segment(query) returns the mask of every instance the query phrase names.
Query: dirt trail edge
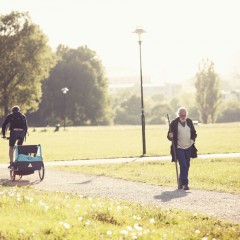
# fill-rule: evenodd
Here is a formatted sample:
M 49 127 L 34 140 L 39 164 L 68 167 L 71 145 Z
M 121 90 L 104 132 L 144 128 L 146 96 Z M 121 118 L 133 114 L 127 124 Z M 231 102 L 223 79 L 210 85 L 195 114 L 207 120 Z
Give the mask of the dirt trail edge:
M 40 183 L 37 170 L 33 175 L 24 176 L 20 181 L 11 182 L 9 179 L 9 171 L 5 169 L 1 169 L 0 185 L 11 186 L 17 185 L 21 186 L 26 185 L 31 185 L 38 189 L 53 191 L 77 193 L 94 197 L 98 197 L 111 198 L 117 200 L 123 200 L 158 206 L 164 208 L 172 208 L 190 211 L 196 213 L 200 213 L 215 217 L 222 220 L 238 223 L 240 223 L 240 195 L 238 194 L 225 193 L 192 189 L 188 191 L 178 190 L 172 187 L 157 186 L 138 182 L 134 182 L 102 176 L 91 176 L 82 174 L 62 172 L 56 170 L 46 169 L 46 174 L 44 180 Z

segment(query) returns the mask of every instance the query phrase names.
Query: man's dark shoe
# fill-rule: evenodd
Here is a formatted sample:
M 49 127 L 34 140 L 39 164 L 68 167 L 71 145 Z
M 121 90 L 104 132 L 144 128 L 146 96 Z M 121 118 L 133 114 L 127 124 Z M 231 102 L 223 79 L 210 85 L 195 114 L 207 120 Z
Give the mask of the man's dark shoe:
M 189 190 L 189 189 L 188 185 L 184 185 L 183 188 L 183 190 Z
M 178 189 L 183 189 L 183 185 L 180 183 L 179 182 Z

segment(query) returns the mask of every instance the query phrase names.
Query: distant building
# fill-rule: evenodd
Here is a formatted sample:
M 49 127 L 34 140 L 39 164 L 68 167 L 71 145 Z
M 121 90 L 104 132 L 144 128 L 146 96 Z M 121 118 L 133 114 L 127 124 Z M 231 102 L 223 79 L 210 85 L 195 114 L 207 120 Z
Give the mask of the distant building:
M 150 78 L 143 78 L 148 80 L 143 81 L 143 86 L 144 96 L 151 96 L 160 93 L 162 93 L 169 96 L 173 96 L 180 92 L 182 90 L 182 86 L 181 84 L 171 83 L 161 83 L 163 84 L 155 83 L 151 83 Z M 132 90 L 140 93 L 140 85 L 139 78 L 131 77 L 125 77 L 121 78 L 115 78 L 114 81 L 110 81 L 109 88 L 109 92 L 110 94 L 114 94 L 121 90 L 121 91 L 126 90 Z
M 237 89 L 237 90 L 226 91 L 222 90 L 221 92 L 222 96 L 222 99 L 227 100 L 234 100 L 239 101 L 240 99 L 240 90 Z

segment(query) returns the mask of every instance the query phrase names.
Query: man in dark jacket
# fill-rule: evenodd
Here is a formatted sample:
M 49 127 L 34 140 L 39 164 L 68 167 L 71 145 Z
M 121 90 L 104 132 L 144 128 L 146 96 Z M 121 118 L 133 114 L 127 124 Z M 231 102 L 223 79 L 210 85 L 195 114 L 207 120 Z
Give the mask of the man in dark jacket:
M 27 120 L 25 116 L 20 111 L 20 110 L 19 106 L 14 106 L 12 109 L 12 113 L 8 115 L 2 125 L 2 132 L 3 138 L 6 138 L 6 134 L 7 126 L 9 125 L 10 134 L 9 143 L 9 154 L 10 164 L 9 168 L 10 168 L 13 162 L 14 145 L 15 145 L 17 141 L 17 145 L 22 145 L 28 129 Z
M 180 166 L 179 187 L 180 189 L 189 190 L 189 185 L 188 175 L 190 164 L 190 157 L 197 157 L 196 152 L 197 151 L 194 144 L 197 136 L 195 128 L 191 119 L 186 117 L 188 113 L 186 108 L 180 107 L 177 112 L 178 117 L 173 120 L 170 125 L 167 137 L 172 142 L 171 151 L 172 157 L 172 161 L 178 160 Z M 174 157 L 174 152 L 177 154 Z M 175 152 L 173 148 L 173 147 L 175 148 Z

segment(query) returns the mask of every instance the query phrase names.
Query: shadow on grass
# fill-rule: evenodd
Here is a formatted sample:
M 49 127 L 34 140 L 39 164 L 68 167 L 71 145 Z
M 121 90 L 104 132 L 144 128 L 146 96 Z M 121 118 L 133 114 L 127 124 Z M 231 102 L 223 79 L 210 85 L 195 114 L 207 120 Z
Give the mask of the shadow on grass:
M 100 175 L 95 175 L 93 176 L 89 175 L 90 177 L 91 178 L 85 181 L 73 183 L 70 184 L 80 184 L 80 185 L 92 183 L 93 181 L 100 177 L 107 177 L 103 174 L 98 174 Z
M 167 202 L 173 200 L 171 199 L 181 198 L 187 196 L 188 193 L 191 193 L 183 190 L 179 190 L 177 189 L 172 191 L 167 191 L 163 192 L 159 195 L 155 195 L 154 198 L 157 199 L 161 200 L 163 202 Z
M 16 178 L 16 180 L 14 181 L 7 179 L 0 179 L 0 185 L 5 186 L 3 187 L 8 187 L 19 186 L 17 187 L 26 186 L 35 185 L 40 183 L 42 181 L 38 180 L 33 181 L 25 180 L 24 180 L 20 178 Z

